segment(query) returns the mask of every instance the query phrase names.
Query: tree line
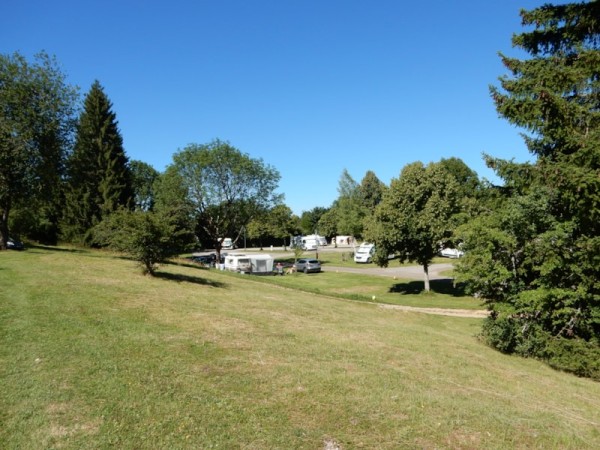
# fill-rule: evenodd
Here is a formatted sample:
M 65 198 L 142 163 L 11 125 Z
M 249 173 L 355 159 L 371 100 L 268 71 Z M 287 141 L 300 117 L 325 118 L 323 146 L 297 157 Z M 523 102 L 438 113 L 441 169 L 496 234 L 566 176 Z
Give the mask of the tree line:
M 456 266 L 456 281 L 485 304 L 491 313 L 483 325 L 481 339 L 500 351 L 543 359 L 554 367 L 600 380 L 600 71 L 599 1 L 545 6 L 520 13 L 527 31 L 513 36 L 513 45 L 530 55 L 522 59 L 499 55 L 508 72 L 489 91 L 500 116 L 523 130 L 523 138 L 535 161 L 526 164 L 484 155 L 485 162 L 504 182 L 498 186 L 481 179 L 457 157 L 426 164 L 418 161 L 407 165 L 387 186 L 370 170 L 358 184 L 345 169 L 340 178 L 337 199 L 328 207 L 317 207 L 296 217 L 277 192 L 280 175 L 276 169 L 221 140 L 190 145 L 174 154 L 172 163 L 161 174 L 142 161 L 130 161 L 126 155 L 113 108 L 99 81 L 92 85 L 79 112 L 77 89 L 67 85 L 54 59 L 42 52 L 32 64 L 20 55 L 0 55 L 0 247 L 5 248 L 9 234 L 15 231 L 33 240 L 51 244 L 61 240 L 91 246 L 110 246 L 132 253 L 148 273 L 154 273 L 156 263 L 187 249 L 203 245 L 220 250 L 224 238 L 249 239 L 260 244 L 279 241 L 284 247 L 290 235 L 317 232 L 326 236 L 349 235 L 376 243 L 375 262 L 386 266 L 389 253 L 423 266 L 425 290 L 429 290 L 428 268 L 442 246 L 459 246 L 465 253 Z

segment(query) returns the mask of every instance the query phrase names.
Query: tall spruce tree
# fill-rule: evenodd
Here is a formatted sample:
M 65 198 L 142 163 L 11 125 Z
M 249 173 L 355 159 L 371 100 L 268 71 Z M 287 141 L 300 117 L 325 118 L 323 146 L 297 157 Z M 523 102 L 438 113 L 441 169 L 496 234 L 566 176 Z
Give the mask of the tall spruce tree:
M 547 359 L 552 365 L 584 375 L 600 378 L 600 218 L 600 1 L 556 5 L 547 5 L 521 13 L 523 25 L 533 29 L 513 37 L 513 45 L 529 53 L 531 58 L 522 60 L 501 55 L 504 64 L 511 74 L 500 79 L 501 86 L 490 89 L 499 114 L 515 125 L 525 129 L 524 139 L 529 149 L 537 158 L 533 164 L 520 164 L 488 157 L 488 162 L 505 181 L 505 192 L 510 195 L 500 210 L 478 219 L 476 224 L 465 231 L 467 254 L 461 264 L 461 277 L 477 292 L 484 295 L 493 313 L 484 328 L 484 334 L 491 344 L 502 350 Z M 489 235 L 489 239 L 481 239 L 482 233 Z
M 66 204 L 63 231 L 65 238 L 74 242 L 90 243 L 91 229 L 112 213 L 121 207 L 129 208 L 133 207 L 133 196 L 132 177 L 115 114 L 112 110 L 112 105 L 99 82 L 95 81 L 85 99 L 83 112 L 80 117 L 74 150 L 68 161 L 68 174 L 65 193 Z

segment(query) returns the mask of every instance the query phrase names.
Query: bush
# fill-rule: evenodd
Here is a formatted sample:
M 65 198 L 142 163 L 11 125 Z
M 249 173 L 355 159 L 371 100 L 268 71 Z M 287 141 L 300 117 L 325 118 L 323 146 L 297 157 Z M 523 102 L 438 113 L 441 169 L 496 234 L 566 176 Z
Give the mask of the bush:
M 525 321 L 515 317 L 493 314 L 485 320 L 482 329 L 481 337 L 484 342 L 494 348 L 504 353 L 515 354 L 525 357 L 531 357 L 544 361 L 553 368 L 574 374 L 578 376 L 585 377 L 600 381 L 600 344 L 596 341 L 587 341 L 580 339 L 570 339 L 559 337 L 555 337 L 545 331 L 537 324 Z
M 156 268 L 156 264 L 163 261 L 170 256 L 176 254 L 177 248 L 172 244 L 171 239 L 173 232 L 168 225 L 153 213 L 149 212 L 118 210 L 93 229 L 94 241 L 100 245 L 107 245 L 111 248 L 128 254 L 140 263 L 144 274 L 154 275 Z
M 482 328 L 481 336 L 486 344 L 504 353 L 513 353 L 518 343 L 518 331 L 516 322 L 505 317 L 500 318 L 493 314 L 493 315 L 485 319 Z
M 579 339 L 552 338 L 547 341 L 547 345 L 545 349 L 545 358 L 550 366 L 556 369 L 570 372 L 582 377 L 585 377 L 600 381 L 600 345 L 594 342 L 589 342 Z

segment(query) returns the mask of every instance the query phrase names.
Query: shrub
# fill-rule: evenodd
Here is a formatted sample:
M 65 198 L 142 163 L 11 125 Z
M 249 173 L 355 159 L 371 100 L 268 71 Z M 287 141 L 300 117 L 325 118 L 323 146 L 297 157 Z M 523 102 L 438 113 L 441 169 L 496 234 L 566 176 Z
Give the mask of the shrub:
M 94 228 L 93 236 L 96 243 L 102 245 L 107 245 L 111 248 L 128 254 L 140 263 L 144 274 L 154 275 L 156 268 L 156 264 L 177 253 L 177 248 L 171 243 L 172 229 L 156 215 L 150 212 L 120 210 L 114 213 Z
M 484 320 L 481 336 L 486 343 L 492 347 L 504 353 L 513 353 L 518 343 L 518 335 L 517 324 L 508 318 L 504 317 L 501 318 L 494 314 Z
M 547 341 L 544 358 L 552 368 L 573 373 L 579 376 L 587 377 L 600 382 L 600 345 L 594 342 L 590 342 L 579 339 L 552 338 Z

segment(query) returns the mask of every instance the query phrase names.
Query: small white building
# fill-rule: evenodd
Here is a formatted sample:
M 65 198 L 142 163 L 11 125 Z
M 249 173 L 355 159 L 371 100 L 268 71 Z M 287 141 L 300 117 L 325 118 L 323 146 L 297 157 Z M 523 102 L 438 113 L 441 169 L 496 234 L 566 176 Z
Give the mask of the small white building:
M 271 255 L 265 254 L 243 254 L 235 253 L 233 254 L 229 254 L 225 257 L 224 270 L 226 270 L 240 273 L 255 274 L 273 274 L 273 269 L 274 259 Z

